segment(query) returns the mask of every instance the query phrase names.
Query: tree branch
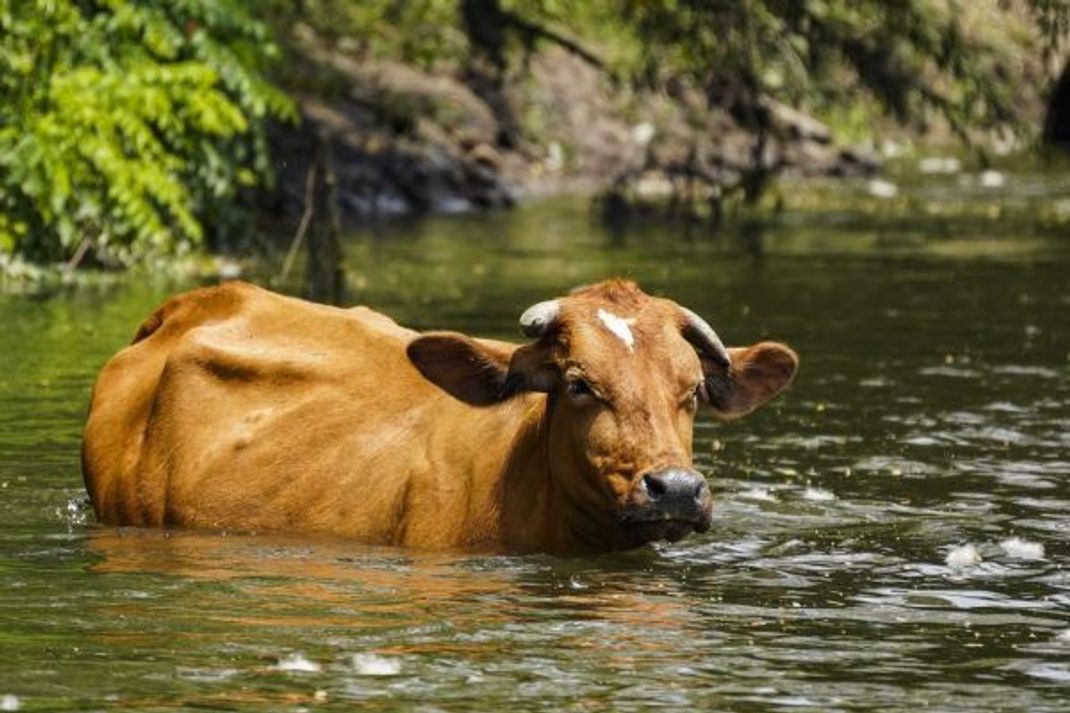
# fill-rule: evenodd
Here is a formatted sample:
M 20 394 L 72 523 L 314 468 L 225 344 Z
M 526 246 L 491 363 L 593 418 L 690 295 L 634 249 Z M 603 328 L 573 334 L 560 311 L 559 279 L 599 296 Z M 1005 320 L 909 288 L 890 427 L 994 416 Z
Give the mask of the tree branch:
M 531 22 L 510 11 L 503 10 L 502 14 L 508 22 L 514 29 L 527 35 L 530 41 L 541 38 L 559 45 L 582 59 L 599 70 L 605 70 L 605 64 L 601 58 L 575 41 L 543 26 Z

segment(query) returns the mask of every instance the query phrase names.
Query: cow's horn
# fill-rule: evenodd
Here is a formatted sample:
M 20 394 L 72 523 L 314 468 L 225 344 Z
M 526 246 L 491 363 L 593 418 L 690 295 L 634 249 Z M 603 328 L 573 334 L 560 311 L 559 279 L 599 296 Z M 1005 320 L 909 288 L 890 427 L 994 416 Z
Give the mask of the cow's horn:
M 730 357 L 721 340 L 713 329 L 705 320 L 689 309 L 681 307 L 685 320 L 683 335 L 698 351 L 712 359 L 720 365 L 727 368 L 731 362 Z
M 530 338 L 537 338 L 543 336 L 558 320 L 560 309 L 560 304 L 558 300 L 549 300 L 534 304 L 523 312 L 519 320 L 520 327 L 524 335 Z

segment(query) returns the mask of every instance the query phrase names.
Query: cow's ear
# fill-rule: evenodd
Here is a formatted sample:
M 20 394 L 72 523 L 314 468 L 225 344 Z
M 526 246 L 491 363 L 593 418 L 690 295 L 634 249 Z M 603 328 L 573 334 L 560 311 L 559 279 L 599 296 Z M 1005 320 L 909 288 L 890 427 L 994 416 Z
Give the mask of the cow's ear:
M 702 358 L 705 381 L 706 400 L 722 418 L 735 418 L 749 413 L 783 391 L 793 380 L 797 370 L 799 361 L 797 354 L 787 346 L 773 342 L 763 342 L 750 347 L 728 349 L 732 365 L 727 368 L 707 358 Z
M 501 402 L 519 393 L 532 391 L 549 392 L 555 388 L 559 380 L 558 371 L 548 361 L 545 347 L 535 344 L 519 347 L 508 343 L 472 338 L 459 333 L 447 332 L 434 332 L 420 336 L 408 345 L 407 356 L 425 378 L 460 400 L 473 405 L 484 406 Z

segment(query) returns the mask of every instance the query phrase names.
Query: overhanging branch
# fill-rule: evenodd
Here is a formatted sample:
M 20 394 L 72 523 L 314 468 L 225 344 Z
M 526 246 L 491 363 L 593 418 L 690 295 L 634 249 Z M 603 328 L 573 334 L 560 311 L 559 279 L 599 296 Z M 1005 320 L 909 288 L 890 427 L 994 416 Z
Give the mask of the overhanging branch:
M 575 41 L 553 30 L 531 22 L 510 11 L 503 10 L 502 13 L 510 25 L 517 31 L 527 36 L 530 45 L 537 39 L 544 39 L 557 44 L 599 70 L 605 70 L 605 64 L 601 58 Z

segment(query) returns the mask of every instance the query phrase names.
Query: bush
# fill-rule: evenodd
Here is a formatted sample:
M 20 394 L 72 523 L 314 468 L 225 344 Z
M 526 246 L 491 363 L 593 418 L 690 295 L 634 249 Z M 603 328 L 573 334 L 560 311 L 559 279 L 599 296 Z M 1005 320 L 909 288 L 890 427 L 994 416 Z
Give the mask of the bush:
M 263 79 L 262 68 L 275 52 L 267 27 L 251 18 L 239 0 L 0 0 L 0 251 L 14 252 L 39 262 L 67 259 L 83 245 L 105 260 L 128 264 L 150 253 L 183 252 L 206 241 L 206 226 L 231 226 L 241 213 L 234 199 L 239 188 L 270 179 L 264 127 L 270 117 L 290 117 L 295 113 L 289 100 Z

